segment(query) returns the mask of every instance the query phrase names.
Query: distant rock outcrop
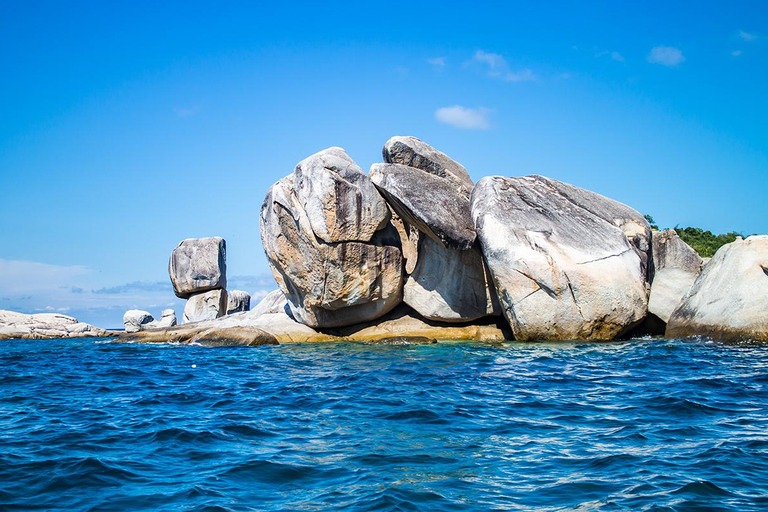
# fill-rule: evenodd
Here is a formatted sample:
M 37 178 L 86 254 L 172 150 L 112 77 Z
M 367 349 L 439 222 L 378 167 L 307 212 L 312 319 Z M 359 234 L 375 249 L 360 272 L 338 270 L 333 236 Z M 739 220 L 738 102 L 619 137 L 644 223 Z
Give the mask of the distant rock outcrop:
M 734 341 L 745 339 L 768 341 L 768 235 L 759 235 L 736 241 L 722 246 L 705 266 L 681 303 L 672 314 L 667 325 L 666 337 L 706 336 L 721 340 Z
M 112 336 L 114 333 L 104 330 L 89 324 L 80 322 L 72 317 L 60 314 L 50 313 L 26 314 L 4 310 L 0 310 L 0 340 L 11 339 L 38 339 L 61 338 L 94 337 Z
M 390 212 L 386 204 L 362 170 L 339 148 L 330 148 L 301 161 L 292 174 L 274 184 L 269 190 L 261 209 L 261 238 L 269 262 L 278 284 L 285 295 L 294 318 L 309 326 L 324 328 L 355 324 L 380 317 L 402 301 L 403 261 L 399 238 L 390 221 Z
M 472 195 L 472 213 L 483 253 L 493 278 L 501 305 L 517 340 L 613 339 L 642 321 L 647 311 L 647 252 L 650 248 L 650 228 L 643 216 L 626 206 L 592 192 L 539 176 L 510 178 L 485 177 L 477 183 Z
M 147 326 L 154 322 L 154 317 L 149 312 L 140 310 L 133 309 L 125 312 L 123 318 L 124 330 L 129 333 L 138 332 Z
M 671 229 L 662 231 L 654 232 L 652 242 L 654 271 L 648 307 L 648 312 L 660 319 L 664 323 L 668 322 L 670 317 L 687 293 L 701 272 L 703 261 L 699 255 L 679 237 L 675 230 Z

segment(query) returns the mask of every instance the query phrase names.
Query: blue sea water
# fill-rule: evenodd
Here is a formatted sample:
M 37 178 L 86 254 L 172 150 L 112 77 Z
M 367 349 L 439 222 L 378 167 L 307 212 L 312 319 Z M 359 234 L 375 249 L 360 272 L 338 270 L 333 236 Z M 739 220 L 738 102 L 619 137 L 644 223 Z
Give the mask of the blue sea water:
M 598 344 L 506 344 L 499 346 L 461 343 L 415 346 L 374 346 L 351 343 L 286 345 L 254 348 L 211 348 L 186 346 L 117 344 L 96 340 L 0 341 L 0 510 L 161 510 L 165 511 L 292 510 L 768 510 L 768 346 L 725 346 L 711 342 L 647 340 Z

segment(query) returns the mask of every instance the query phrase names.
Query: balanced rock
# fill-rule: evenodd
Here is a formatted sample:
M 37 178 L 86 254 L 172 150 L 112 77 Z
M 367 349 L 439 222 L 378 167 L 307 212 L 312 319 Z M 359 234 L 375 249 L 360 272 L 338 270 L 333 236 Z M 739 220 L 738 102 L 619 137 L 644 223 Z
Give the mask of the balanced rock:
M 383 150 L 383 158 L 386 163 L 400 164 L 421 170 L 452 182 L 456 187 L 464 189 L 467 195 L 472 191 L 473 183 L 465 167 L 416 137 L 408 136 L 396 136 L 389 139 L 385 144 Z
M 768 235 L 760 235 L 732 242 L 721 247 L 706 265 L 681 303 L 672 314 L 667 325 L 666 337 L 675 338 L 699 335 L 727 341 L 746 339 L 768 341 L 768 263 Z
M 420 238 L 417 263 L 405 283 L 403 301 L 427 319 L 446 322 L 466 322 L 490 315 L 497 315 L 501 313 L 493 286 L 489 286 L 490 278 L 479 249 L 475 247 L 465 250 L 447 249 L 427 236 Z
M 372 165 L 369 177 L 400 217 L 447 248 L 456 249 L 469 249 L 474 243 L 476 235 L 470 211 L 469 192 L 447 179 L 406 165 L 384 163 Z
M 501 306 L 517 340 L 613 339 L 632 328 L 644 318 L 647 310 L 646 271 L 638 246 L 627 238 L 644 237 L 646 230 L 650 242 L 650 228 L 642 216 L 624 205 L 595 193 L 540 176 L 510 178 L 494 176 L 484 178 L 477 183 L 472 194 L 472 212 L 482 251 L 494 281 Z
M 184 309 L 183 318 L 183 323 L 190 323 L 216 319 L 225 315 L 227 308 L 227 290 L 217 289 L 193 295 L 188 299 Z
M 228 292 L 228 298 L 227 315 L 250 310 L 250 304 L 251 296 L 247 292 L 240 290 L 232 290 Z
M 261 238 L 273 274 L 287 300 L 292 315 L 298 321 L 312 327 L 335 327 L 375 319 L 392 309 L 402 300 L 403 260 L 397 231 L 390 222 L 390 212 L 386 204 L 365 175 L 340 148 L 331 148 L 302 161 L 293 173 L 270 187 L 261 209 Z
M 194 294 L 216 289 L 226 289 L 226 244 L 224 239 L 220 237 L 210 237 L 208 238 L 192 238 L 183 240 L 172 252 L 169 263 L 169 272 L 175 294 L 181 298 L 188 298 Z
M 123 320 L 125 332 L 129 332 L 129 333 L 141 331 L 146 326 L 154 322 L 154 317 L 148 312 L 134 309 L 126 311 L 123 317 Z
M 649 313 L 654 315 L 664 322 L 668 322 L 670 317 L 687 293 L 701 272 L 703 261 L 699 255 L 679 237 L 675 230 L 670 229 L 662 231 L 654 232 L 652 242 L 653 266 L 654 270 L 648 307 Z

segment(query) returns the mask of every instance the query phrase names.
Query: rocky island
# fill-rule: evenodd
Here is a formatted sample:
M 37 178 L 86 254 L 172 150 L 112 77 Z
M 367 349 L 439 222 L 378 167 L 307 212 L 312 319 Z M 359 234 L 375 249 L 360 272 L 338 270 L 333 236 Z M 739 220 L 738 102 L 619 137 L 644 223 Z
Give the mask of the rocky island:
M 111 333 L 66 317 L 0 312 L 0 339 L 117 335 L 121 341 L 259 345 L 292 342 L 351 340 L 389 342 L 428 342 L 436 340 L 518 341 L 611 340 L 645 333 L 670 337 L 706 336 L 722 340 L 768 340 L 768 236 L 754 236 L 725 245 L 707 263 L 672 230 L 654 231 L 642 214 L 624 204 L 585 189 L 542 176 L 486 177 L 474 184 L 464 166 L 415 137 L 396 136 L 383 145 L 383 163 L 374 164 L 367 175 L 340 147 L 329 148 L 306 158 L 267 191 L 260 213 L 260 237 L 278 287 L 251 310 L 248 292 L 226 289 L 226 242 L 218 237 L 183 240 L 171 254 L 168 271 L 177 297 L 187 299 L 181 326 L 170 309 L 157 321 L 146 311 L 126 311 L 125 332 Z

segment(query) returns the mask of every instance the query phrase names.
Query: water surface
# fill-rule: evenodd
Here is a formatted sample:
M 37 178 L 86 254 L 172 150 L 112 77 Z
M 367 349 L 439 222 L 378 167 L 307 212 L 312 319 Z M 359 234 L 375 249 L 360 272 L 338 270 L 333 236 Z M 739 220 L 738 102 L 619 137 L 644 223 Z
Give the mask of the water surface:
M 285 345 L 255 348 L 215 348 L 107 343 L 91 340 L 0 341 L 0 510 L 548 510 L 768 510 L 768 347 L 721 345 L 709 342 L 651 340 L 604 344 L 507 344 L 499 346 L 459 343 L 419 346 L 373 346 L 350 343 Z

